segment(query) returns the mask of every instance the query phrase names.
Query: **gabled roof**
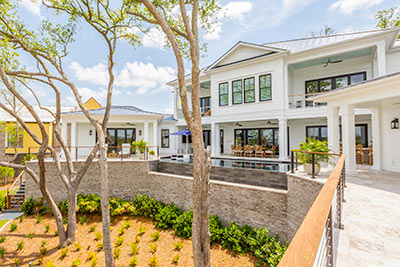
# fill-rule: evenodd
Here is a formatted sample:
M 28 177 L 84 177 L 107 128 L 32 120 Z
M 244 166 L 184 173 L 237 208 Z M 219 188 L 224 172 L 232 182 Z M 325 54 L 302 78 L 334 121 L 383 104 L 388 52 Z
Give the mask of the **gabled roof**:
M 164 114 L 154 112 L 146 111 L 133 106 L 111 106 L 110 115 L 157 115 L 161 116 Z M 89 110 L 90 114 L 95 115 L 104 115 L 105 113 L 105 107 L 104 107 L 97 109 Z M 65 112 L 62 114 L 67 115 L 83 115 L 83 111 L 74 111 L 70 112 Z
M 377 35 L 388 32 L 393 31 L 393 32 L 399 30 L 398 28 L 393 28 L 389 29 L 384 29 L 364 31 L 348 33 L 337 34 L 325 36 L 310 37 L 283 41 L 265 43 L 263 46 L 269 47 L 273 47 L 279 49 L 284 49 L 289 51 L 292 53 L 302 52 L 302 51 L 314 49 L 319 47 L 337 43 L 345 41 L 358 39 L 371 36 Z
M 266 56 L 277 53 L 282 52 L 286 52 L 286 49 L 276 48 L 277 47 L 272 47 L 265 45 L 259 45 L 257 44 L 240 41 L 237 43 L 220 57 L 216 61 L 206 68 L 206 70 L 215 69 L 213 68 L 221 67 L 234 64 L 253 59 L 260 57 Z M 258 53 L 256 53 L 252 56 L 245 58 L 240 59 L 223 64 L 218 65 L 220 63 L 229 56 L 233 54 L 237 50 L 241 47 L 245 47 L 254 49 L 255 51 L 258 50 Z

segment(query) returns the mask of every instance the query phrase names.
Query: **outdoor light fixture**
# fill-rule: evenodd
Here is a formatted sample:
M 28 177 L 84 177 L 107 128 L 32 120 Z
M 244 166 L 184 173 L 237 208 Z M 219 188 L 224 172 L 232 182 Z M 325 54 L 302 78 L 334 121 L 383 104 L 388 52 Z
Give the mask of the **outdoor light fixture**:
M 92 130 L 89 130 L 89 136 L 92 136 L 93 132 Z
M 400 119 L 396 118 L 395 119 L 391 121 L 391 129 L 399 129 L 399 120 Z
M 143 135 L 142 134 L 142 131 L 140 129 L 139 131 L 139 136 Z

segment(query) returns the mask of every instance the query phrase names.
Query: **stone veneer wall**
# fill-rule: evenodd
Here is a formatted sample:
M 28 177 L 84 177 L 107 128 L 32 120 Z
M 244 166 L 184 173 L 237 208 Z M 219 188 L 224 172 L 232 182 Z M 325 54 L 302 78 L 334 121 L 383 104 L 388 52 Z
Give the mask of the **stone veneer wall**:
M 283 241 L 289 240 L 297 230 L 295 226 L 300 225 L 304 217 L 320 188 L 319 183 L 316 187 L 313 180 L 306 182 L 302 181 L 297 182 L 289 178 L 288 190 L 275 189 L 271 188 L 217 181 L 210 181 L 211 199 L 211 212 L 218 215 L 225 225 L 230 221 L 235 221 L 241 225 L 247 224 L 256 227 L 268 227 L 271 234 L 279 234 Z M 189 209 L 192 205 L 191 191 L 192 187 L 192 177 L 154 172 L 157 167 L 157 162 L 147 161 L 109 161 L 108 165 L 109 173 L 110 196 L 128 200 L 132 200 L 136 193 L 144 193 L 166 203 L 173 203 L 184 209 Z M 46 171 L 49 190 L 57 201 L 65 199 L 66 191 L 52 162 L 46 162 Z M 98 163 L 94 162 L 90 167 L 79 188 L 80 194 L 99 193 L 100 188 Z M 40 197 L 40 191 L 29 177 L 26 177 L 26 196 Z M 25 163 L 36 172 L 38 171 L 37 163 L 33 161 Z M 76 165 L 83 164 L 79 161 Z

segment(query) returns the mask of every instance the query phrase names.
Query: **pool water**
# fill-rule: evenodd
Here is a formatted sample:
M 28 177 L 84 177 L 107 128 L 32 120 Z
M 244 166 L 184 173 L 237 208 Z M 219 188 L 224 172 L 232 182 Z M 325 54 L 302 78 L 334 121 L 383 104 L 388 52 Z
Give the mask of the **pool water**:
M 290 170 L 290 164 L 288 163 L 277 162 L 267 161 L 259 161 L 243 160 L 229 159 L 211 158 L 211 165 L 214 166 L 226 167 L 241 168 L 246 168 L 264 170 L 268 171 L 287 172 Z M 165 158 L 160 161 L 175 162 L 185 164 L 192 164 L 193 162 L 192 158 L 188 159 L 178 158 Z

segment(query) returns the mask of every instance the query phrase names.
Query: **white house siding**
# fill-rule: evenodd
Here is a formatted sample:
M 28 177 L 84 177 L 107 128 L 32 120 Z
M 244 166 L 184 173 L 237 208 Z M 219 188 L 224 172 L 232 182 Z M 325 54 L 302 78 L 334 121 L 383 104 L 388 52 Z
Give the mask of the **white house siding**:
M 395 73 L 400 71 L 400 49 L 397 49 L 397 50 L 390 52 L 387 53 L 387 58 L 386 63 L 387 61 L 387 72 L 388 74 Z
M 395 118 L 400 118 L 400 106 L 397 107 L 385 108 L 382 109 L 381 122 L 382 138 L 381 142 L 382 146 L 382 159 L 383 169 L 390 171 L 400 172 L 400 129 L 391 129 L 391 121 Z
M 176 149 L 177 141 L 178 136 L 172 135 L 169 138 L 169 148 L 162 148 L 161 145 L 162 136 L 161 135 L 161 130 L 164 129 L 168 129 L 170 133 L 173 133 L 177 131 L 177 127 L 175 126 L 175 122 L 163 122 L 158 125 L 158 139 L 157 144 L 160 148 L 160 154 L 163 155 L 168 154 L 172 154 L 176 153 Z

